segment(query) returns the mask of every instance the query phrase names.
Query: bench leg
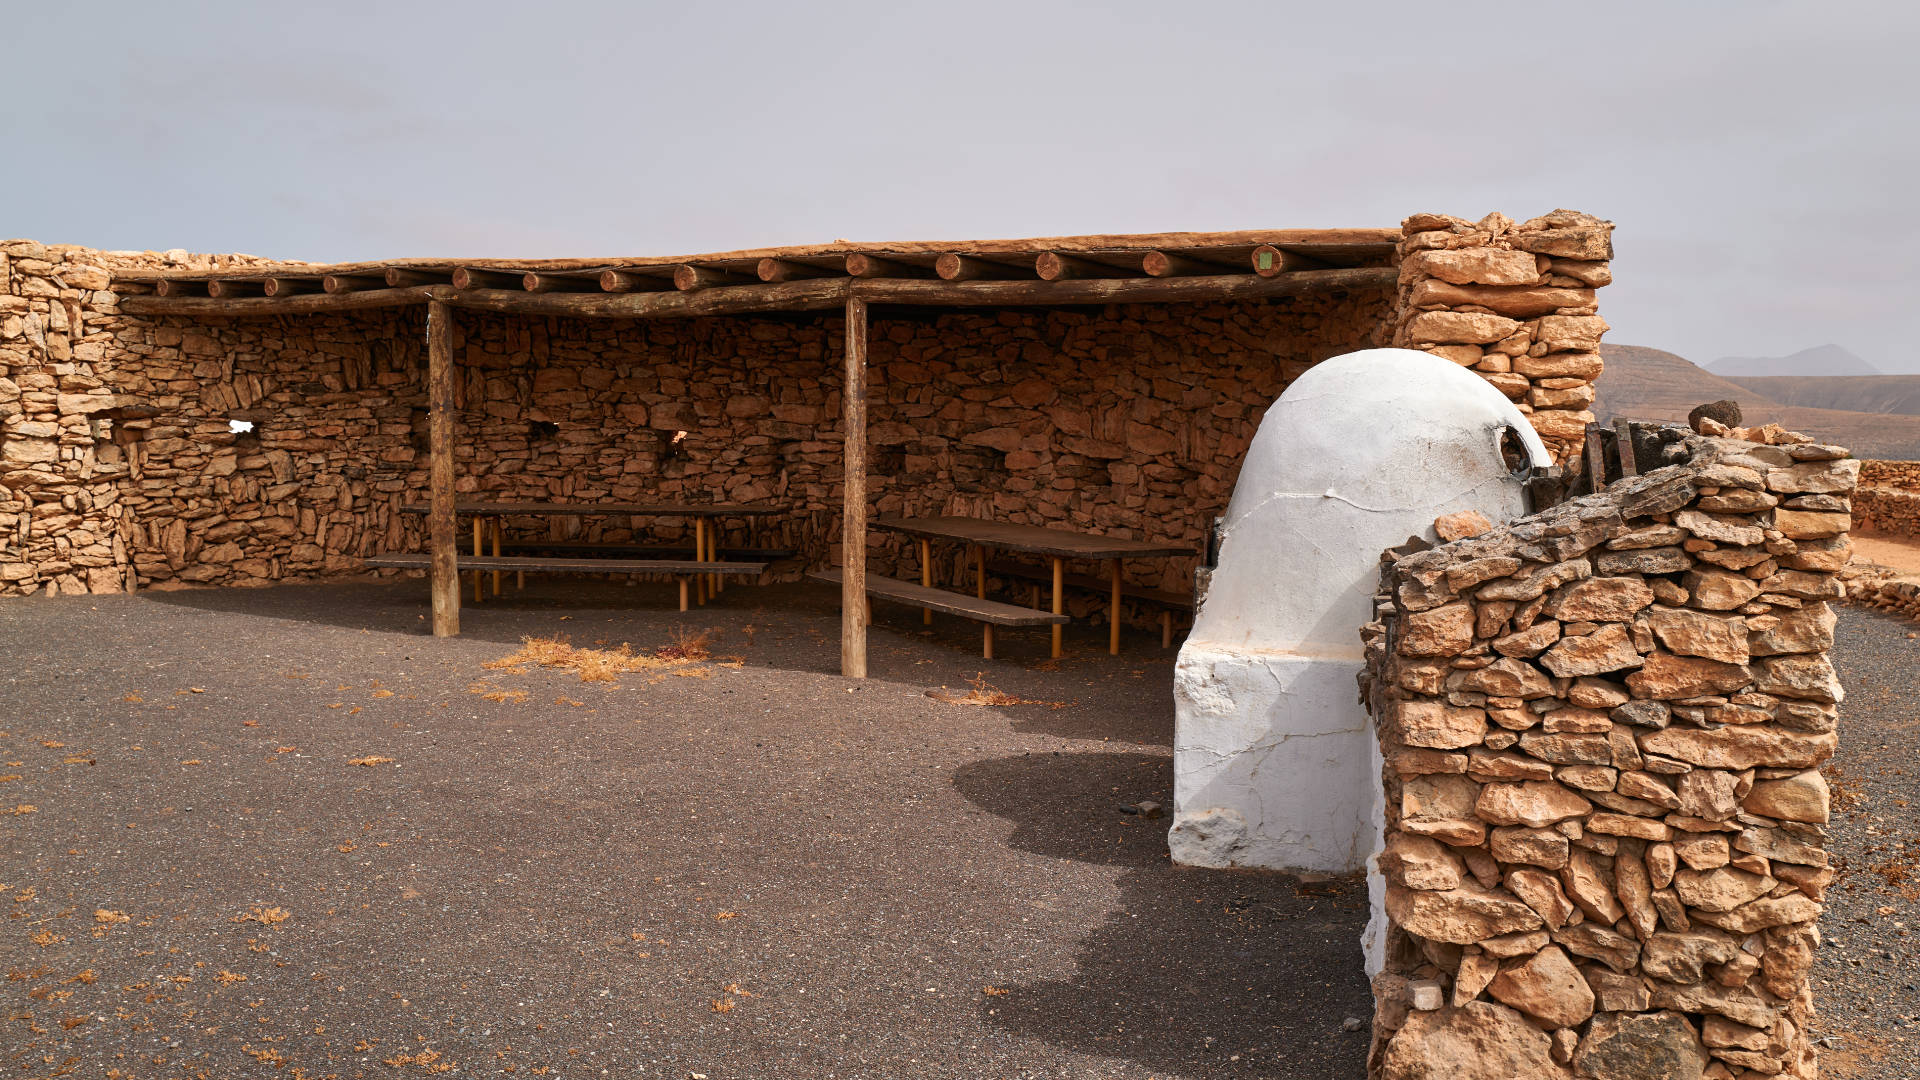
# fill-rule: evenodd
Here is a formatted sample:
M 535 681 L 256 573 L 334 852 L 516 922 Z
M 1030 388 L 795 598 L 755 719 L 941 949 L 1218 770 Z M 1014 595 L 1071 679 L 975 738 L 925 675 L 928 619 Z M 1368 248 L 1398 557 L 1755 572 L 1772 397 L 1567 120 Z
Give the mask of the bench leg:
M 473 553 L 476 558 L 484 556 L 483 541 L 483 518 L 476 516 L 472 520 L 473 530 Z M 483 581 L 484 575 L 479 571 L 475 571 L 472 576 L 472 582 L 475 605 L 481 603 L 483 598 Z
M 492 555 L 497 558 L 501 556 L 503 527 L 499 519 L 493 519 L 491 523 L 492 545 Z M 503 572 L 497 570 L 492 573 L 492 594 L 497 597 L 501 595 L 503 578 Z
M 873 619 L 871 600 L 871 595 L 864 596 L 863 605 L 865 625 L 872 625 Z
M 921 571 L 921 582 L 923 586 L 930 588 L 932 584 L 932 573 L 930 561 L 930 541 L 926 539 L 920 539 L 918 543 Z M 923 609 L 923 625 L 932 625 L 932 609 Z
M 523 591 L 525 587 L 525 570 L 516 571 L 516 576 L 515 591 Z
M 1029 607 L 1035 610 L 1041 610 L 1041 597 L 1040 586 L 1036 581 L 1029 584 Z
M 1057 615 L 1064 614 L 1063 595 L 1063 583 L 1064 571 L 1062 558 L 1055 557 L 1051 560 L 1052 570 L 1052 613 Z M 1060 658 L 1063 654 L 1063 625 L 1055 622 L 1051 627 L 1051 658 Z
M 678 578 L 678 592 L 679 608 L 680 612 L 687 612 L 689 605 L 689 583 L 687 577 L 682 576 Z
M 994 659 L 994 628 L 992 623 L 984 623 L 983 628 L 983 658 L 989 660 Z
M 1172 634 L 1172 614 L 1170 610 L 1163 610 L 1160 615 L 1162 646 L 1163 650 L 1170 647 Z
M 702 517 L 695 517 L 695 561 L 706 561 L 706 519 Z M 704 576 L 695 580 L 695 599 L 697 604 L 704 606 L 707 596 L 708 584 Z
M 1121 560 L 1115 559 L 1110 562 L 1110 580 L 1111 584 L 1110 603 L 1110 655 L 1118 655 L 1120 650 L 1121 608 L 1122 602 L 1121 569 Z

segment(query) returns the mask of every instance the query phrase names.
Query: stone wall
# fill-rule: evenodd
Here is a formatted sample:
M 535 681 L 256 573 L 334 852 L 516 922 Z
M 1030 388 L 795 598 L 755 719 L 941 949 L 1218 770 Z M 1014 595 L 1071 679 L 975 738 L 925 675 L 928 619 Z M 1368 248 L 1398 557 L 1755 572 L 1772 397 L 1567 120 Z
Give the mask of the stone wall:
M 1363 630 L 1368 662 L 1362 690 L 1376 718 L 1385 766 L 1388 963 L 1375 982 L 1377 1005 L 1370 1075 L 1378 1080 L 1459 1077 L 1714 1080 L 1815 1076 L 1808 980 L 1823 892 L 1832 877 L 1827 850 L 1828 788 L 1818 768 L 1833 752 L 1840 688 L 1830 662 L 1839 571 L 1849 556 L 1847 500 L 1860 467 L 1840 448 L 1805 444 L 1772 446 L 1694 436 L 1685 445 L 1692 457 L 1525 519 L 1386 563 L 1376 621 Z
M 1860 484 L 1852 496 L 1855 531 L 1872 531 L 1902 536 L 1920 538 L 1920 461 L 1896 461 L 1871 460 L 1862 462 Z
M 1596 289 L 1611 283 L 1612 224 L 1590 215 L 1562 210 L 1518 224 L 1495 212 L 1476 223 L 1439 214 L 1415 214 L 1403 223 L 1398 301 L 1392 344 L 1429 351 L 1481 373 L 1525 413 L 1558 462 L 1578 454 L 1595 397 L 1594 385 L 1603 367 L 1597 347 L 1608 325 L 1597 315 Z
M 424 316 L 412 309 L 245 319 L 124 316 L 107 273 L 138 258 L 14 242 L 0 339 L 6 460 L 0 483 L 0 593 L 118 591 L 129 583 L 255 585 L 353 572 L 368 553 L 424 549 L 420 521 L 397 510 L 425 498 Z M 877 308 L 870 338 L 870 467 L 875 514 L 969 514 L 1186 541 L 1201 548 L 1207 522 L 1223 508 L 1259 417 L 1292 379 L 1323 358 L 1383 341 L 1394 301 L 1386 289 L 1261 302 L 912 315 Z M 530 318 L 456 313 L 455 361 L 462 367 L 457 483 L 463 494 L 593 501 L 785 499 L 795 511 L 764 540 L 800 551 L 783 573 L 835 559 L 840 493 L 839 319 L 812 317 L 621 321 Z M 540 524 L 539 535 L 623 541 L 648 524 L 599 519 Z M 1185 591 L 1195 560 L 1139 561 L 1128 570 L 1135 583 Z M 918 578 L 908 544 L 874 533 L 874 568 Z M 962 575 L 950 553 L 939 567 L 950 581 Z M 1103 606 L 1089 596 L 1072 598 L 1076 613 Z M 230 432 L 234 418 L 253 423 L 251 433 Z

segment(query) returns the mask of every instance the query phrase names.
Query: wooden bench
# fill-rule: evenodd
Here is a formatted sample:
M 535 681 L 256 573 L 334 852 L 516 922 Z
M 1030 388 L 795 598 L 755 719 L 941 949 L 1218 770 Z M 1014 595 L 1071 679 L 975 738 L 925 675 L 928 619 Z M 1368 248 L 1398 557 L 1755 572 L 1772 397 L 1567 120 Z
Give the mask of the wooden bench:
M 670 576 L 678 578 L 680 610 L 688 611 L 689 581 L 695 576 L 758 575 L 767 568 L 764 562 L 717 562 L 663 559 L 562 558 L 522 556 L 463 556 L 458 559 L 459 570 L 476 572 L 493 571 L 647 574 Z M 395 553 L 365 557 L 363 561 L 368 568 L 431 569 L 431 556 L 423 553 Z
M 983 658 L 993 659 L 993 626 L 1017 627 L 1063 624 L 1069 621 L 1066 616 L 964 595 L 919 584 L 869 573 L 865 578 L 867 594 L 934 611 L 957 615 L 983 624 Z M 843 570 L 829 568 L 808 573 L 809 579 L 839 585 L 845 581 Z M 866 621 L 871 622 L 870 605 Z
M 1194 609 L 1193 595 L 1122 584 L 1121 596 L 1161 608 L 1160 621 L 1163 648 L 1170 647 L 1172 640 L 1172 614 L 1175 610 L 1190 612 Z M 1029 605 L 1037 609 L 1041 604 L 1041 586 L 1051 583 L 1051 569 L 996 559 L 988 564 L 987 571 L 990 575 L 1023 579 L 1030 582 Z M 1109 594 L 1111 582 L 1091 575 L 1068 573 L 1063 576 L 1063 584 L 1067 587 L 1105 595 Z
M 508 553 L 554 552 L 636 556 L 689 557 L 696 555 L 694 545 L 652 545 L 603 542 L 519 540 L 502 540 L 501 551 Z M 723 557 L 731 556 L 749 560 L 772 560 L 792 557 L 796 553 L 789 549 L 765 547 L 718 547 L 715 552 Z

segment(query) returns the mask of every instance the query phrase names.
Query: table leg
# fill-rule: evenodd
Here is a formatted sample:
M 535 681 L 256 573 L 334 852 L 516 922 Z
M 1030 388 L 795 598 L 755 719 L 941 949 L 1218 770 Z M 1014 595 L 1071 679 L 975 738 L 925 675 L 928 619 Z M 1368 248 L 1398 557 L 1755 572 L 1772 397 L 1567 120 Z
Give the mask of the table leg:
M 695 561 L 706 561 L 706 519 L 702 517 L 695 517 Z M 696 603 L 703 606 L 706 602 L 708 583 L 704 575 L 695 580 L 695 595 Z
M 1120 643 L 1121 609 L 1122 602 L 1121 559 L 1110 560 L 1111 571 L 1110 614 L 1110 655 L 1118 655 Z
M 1057 556 L 1051 559 L 1052 571 L 1052 613 L 1057 615 L 1064 614 L 1063 597 L 1063 583 L 1064 573 L 1063 560 Z M 1055 622 L 1051 627 L 1051 657 L 1060 658 L 1063 654 L 1062 640 L 1063 636 L 1063 625 Z
M 502 553 L 502 542 L 503 526 L 500 520 L 496 518 L 491 520 L 492 548 L 493 557 L 499 558 Z M 496 569 L 492 574 L 492 594 L 498 598 L 502 591 L 503 573 Z
M 478 558 L 484 555 L 482 536 L 483 536 L 483 523 L 482 518 L 476 515 L 473 519 L 473 555 Z M 476 570 L 472 577 L 475 604 L 479 604 L 483 598 L 483 574 Z
M 921 571 L 921 582 L 924 587 L 931 587 L 932 579 L 932 574 L 930 562 L 930 540 L 922 538 L 918 542 Z M 932 625 L 932 609 L 923 609 L 923 625 Z
M 976 597 L 985 600 L 986 578 L 986 558 L 984 545 L 973 545 L 976 567 Z M 993 659 L 993 623 L 983 623 L 983 659 Z

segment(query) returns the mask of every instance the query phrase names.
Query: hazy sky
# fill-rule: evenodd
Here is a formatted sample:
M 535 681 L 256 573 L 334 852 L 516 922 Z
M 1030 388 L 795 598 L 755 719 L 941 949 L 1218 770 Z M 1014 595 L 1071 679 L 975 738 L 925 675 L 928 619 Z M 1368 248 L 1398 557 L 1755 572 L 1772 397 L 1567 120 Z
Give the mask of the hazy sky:
M 137 4 L 9 5 L 9 106 L 0 116 L 0 234 L 110 248 L 186 248 L 333 261 L 406 256 L 584 256 L 694 253 L 793 241 L 966 238 L 1275 226 L 1392 225 L 1414 210 L 1523 217 L 1565 206 L 1616 220 L 1616 283 L 1600 294 L 1615 342 L 1669 348 L 1701 362 L 1726 354 L 1780 354 L 1835 341 L 1886 371 L 1920 372 L 1908 313 L 1920 288 L 1920 212 L 1910 195 L 1920 170 L 1920 8 L 1908 3 L 1190 3 L 629 3 Z

